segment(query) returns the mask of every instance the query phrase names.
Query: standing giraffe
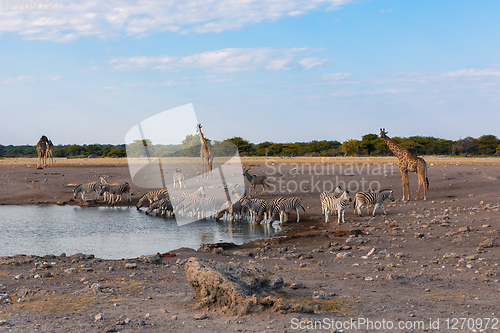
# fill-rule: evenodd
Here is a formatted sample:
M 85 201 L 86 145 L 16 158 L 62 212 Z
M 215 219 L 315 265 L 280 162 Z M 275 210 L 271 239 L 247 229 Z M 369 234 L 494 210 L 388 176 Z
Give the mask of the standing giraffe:
M 202 169 L 203 173 L 206 175 L 207 179 L 210 176 L 208 175 L 212 173 L 212 165 L 214 156 L 213 153 L 212 149 L 208 144 L 201 130 L 202 126 L 201 124 L 197 124 L 196 128 L 200 138 L 201 147 L 200 148 L 200 156 L 202 160 Z
M 44 135 L 42 135 L 42 136 L 38 142 L 36 148 L 39 161 L 37 168 L 43 168 L 43 166 L 46 166 L 46 157 L 48 138 Z
M 52 165 L 54 163 L 53 156 L 53 144 L 51 140 L 49 138 L 46 145 L 46 154 L 47 164 L 49 159 L 50 159 Z
M 415 200 L 419 199 L 418 198 L 421 187 L 424 186 L 424 200 L 426 200 L 426 189 L 430 185 L 427 176 L 427 165 L 424 159 L 416 156 L 412 154 L 407 150 L 397 144 L 385 134 L 389 133 L 384 129 L 380 129 L 380 137 L 383 139 L 390 149 L 398 159 L 398 164 L 402 178 L 403 194 L 403 200 L 405 200 L 405 190 L 407 190 L 406 195 L 406 200 L 410 200 L 410 194 L 408 176 L 408 172 L 416 172 L 418 177 L 418 184 L 419 184 Z

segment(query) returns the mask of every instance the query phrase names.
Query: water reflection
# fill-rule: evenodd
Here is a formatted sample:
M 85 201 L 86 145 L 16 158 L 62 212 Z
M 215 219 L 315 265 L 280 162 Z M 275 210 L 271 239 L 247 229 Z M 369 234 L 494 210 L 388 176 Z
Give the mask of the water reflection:
M 93 254 L 98 258 L 112 259 L 131 258 L 146 254 L 162 253 L 183 247 L 197 249 L 203 244 L 219 242 L 232 242 L 240 244 L 274 234 L 274 228 L 246 223 L 238 223 L 202 221 L 179 226 L 175 221 L 149 216 L 133 208 L 111 208 L 107 207 L 85 208 L 76 206 L 32 205 L 14 206 L 0 206 L 0 256 L 20 254 L 29 254 L 40 255 L 65 253 L 69 255 L 79 252 Z

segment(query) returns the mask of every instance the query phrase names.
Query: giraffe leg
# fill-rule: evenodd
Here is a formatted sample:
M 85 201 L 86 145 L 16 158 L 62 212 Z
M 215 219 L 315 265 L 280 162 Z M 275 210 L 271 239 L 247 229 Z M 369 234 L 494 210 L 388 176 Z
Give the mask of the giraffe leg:
M 415 199 L 416 200 L 418 200 L 419 195 L 421 187 L 422 187 L 422 182 L 421 182 L 419 177 L 419 181 L 417 193 Z M 425 185 L 424 187 L 424 193 L 425 191 Z M 425 195 L 423 196 L 425 197 Z M 425 198 L 423 199 L 425 200 Z
M 403 201 L 408 201 L 410 200 L 410 196 L 409 185 L 408 176 L 407 172 L 403 172 L 403 170 L 401 173 L 402 177 L 403 195 Z

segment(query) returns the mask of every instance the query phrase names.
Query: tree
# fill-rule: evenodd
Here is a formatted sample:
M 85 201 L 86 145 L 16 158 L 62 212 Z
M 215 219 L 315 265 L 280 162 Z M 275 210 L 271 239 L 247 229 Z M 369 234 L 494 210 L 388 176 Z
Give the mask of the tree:
M 452 147 L 452 154 L 455 155 L 463 155 L 476 154 L 479 150 L 479 145 L 478 140 L 471 137 L 467 137 L 465 138 L 457 141 Z
M 478 138 L 479 150 L 479 154 L 484 155 L 491 155 L 495 153 L 497 148 L 500 143 L 500 141 L 496 136 L 492 135 L 484 135 Z
M 359 153 L 360 147 L 360 141 L 355 139 L 349 139 L 351 140 L 344 141 L 344 142 L 341 147 L 341 151 L 346 155 L 354 155 Z
M 378 135 L 374 134 L 367 134 L 362 137 L 361 143 L 360 141 L 359 146 L 360 148 L 362 153 L 365 154 L 369 156 L 375 153 L 377 145 L 381 142 L 385 144 L 385 143 Z
M 249 141 L 245 140 L 240 137 L 234 137 L 229 139 L 223 140 L 235 145 L 238 149 L 240 155 L 244 156 L 248 156 L 255 155 L 256 150 L 255 149 L 253 145 Z

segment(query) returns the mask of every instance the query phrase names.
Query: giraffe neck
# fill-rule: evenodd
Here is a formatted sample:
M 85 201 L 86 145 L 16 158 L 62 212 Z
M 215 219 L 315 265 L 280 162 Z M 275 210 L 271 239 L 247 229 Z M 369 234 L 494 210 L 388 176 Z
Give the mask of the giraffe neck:
M 408 155 L 409 153 L 408 151 L 397 144 L 391 139 L 387 137 L 388 138 L 384 138 L 384 140 L 388 146 L 389 148 L 398 158 Z
M 207 146 L 206 140 L 205 139 L 202 133 L 201 134 L 201 130 L 199 133 L 201 145 L 203 146 Z

